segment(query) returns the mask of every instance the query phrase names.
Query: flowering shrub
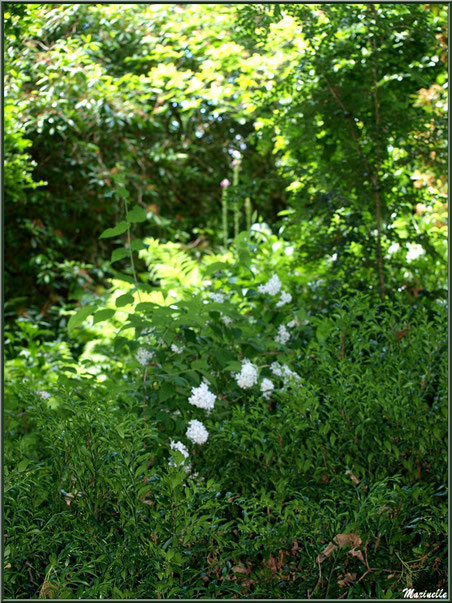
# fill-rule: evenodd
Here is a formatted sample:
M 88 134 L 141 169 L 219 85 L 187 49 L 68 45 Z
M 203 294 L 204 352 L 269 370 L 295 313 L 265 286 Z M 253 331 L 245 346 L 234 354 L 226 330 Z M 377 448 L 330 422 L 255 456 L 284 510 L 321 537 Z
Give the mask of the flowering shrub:
M 52 586 L 60 597 L 139 597 L 210 598 L 246 597 L 296 598 L 316 595 L 342 596 L 346 586 L 353 599 L 401 593 L 407 579 L 420 581 L 424 573 L 441 585 L 445 575 L 445 431 L 447 377 L 445 308 L 439 305 L 429 309 L 372 303 L 364 296 L 336 301 L 329 316 L 304 306 L 303 289 L 290 256 L 275 256 L 284 270 L 275 265 L 274 238 L 262 242 L 255 234 L 237 239 L 235 248 L 227 257 L 210 257 L 197 267 L 195 286 L 176 286 L 173 273 L 170 290 L 161 273 L 160 289 L 144 286 L 116 278 L 102 308 L 91 301 L 71 321 L 71 335 L 86 346 L 79 363 L 65 358 L 38 379 L 31 356 L 7 365 L 7 374 L 22 384 L 8 387 L 6 458 L 8 478 L 6 563 L 11 563 L 10 594 L 34 597 Z M 334 560 L 327 546 L 352 534 L 356 557 L 337 545 Z M 20 526 L 42 526 L 32 539 L 25 540 Z M 30 582 L 23 560 L 32 558 L 36 573 Z M 407 569 L 414 555 L 423 560 L 417 573 Z M 320 578 L 319 568 L 332 576 L 328 584 Z M 89 576 L 109 576 L 113 577 L 95 581 Z M 33 505 L 25 504 L 33 492 Z

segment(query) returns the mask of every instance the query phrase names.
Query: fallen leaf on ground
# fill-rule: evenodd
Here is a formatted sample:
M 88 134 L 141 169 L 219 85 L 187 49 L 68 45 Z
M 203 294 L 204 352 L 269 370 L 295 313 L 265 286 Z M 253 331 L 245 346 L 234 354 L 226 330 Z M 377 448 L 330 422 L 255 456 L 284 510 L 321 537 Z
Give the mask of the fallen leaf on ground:
M 350 574 L 352 573 L 346 573 L 345 577 L 341 580 L 338 580 L 338 585 L 340 588 L 344 588 L 350 584 L 356 581 L 357 574 L 356 573 Z

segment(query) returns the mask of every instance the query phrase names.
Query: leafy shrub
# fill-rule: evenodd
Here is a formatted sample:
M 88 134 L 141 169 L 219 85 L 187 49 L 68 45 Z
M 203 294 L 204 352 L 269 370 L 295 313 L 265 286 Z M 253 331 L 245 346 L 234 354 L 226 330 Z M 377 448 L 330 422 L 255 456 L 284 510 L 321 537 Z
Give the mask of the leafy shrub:
M 8 389 L 7 417 L 7 547 L 10 596 L 197 598 L 206 597 L 338 597 L 347 591 L 353 598 L 396 597 L 407 584 L 436 588 L 445 585 L 446 483 L 446 308 L 440 304 L 411 306 L 387 301 L 376 304 L 366 294 L 334 301 L 330 314 L 300 307 L 304 289 L 294 271 L 296 263 L 283 240 L 256 232 L 239 236 L 230 254 L 221 259 L 211 256 L 197 266 L 194 280 L 181 251 L 167 244 L 160 251 L 155 241 L 139 252 L 147 262 L 174 254 L 174 272 L 158 271 L 158 288 L 117 280 L 100 322 L 84 328 L 88 314 L 104 312 L 97 304 L 71 319 L 72 336 L 88 335 L 84 368 L 66 358 L 56 380 L 48 370 L 45 376 Z M 197 440 L 186 428 L 195 419 L 207 428 L 208 441 Z M 99 361 L 106 364 L 98 370 L 89 369 Z

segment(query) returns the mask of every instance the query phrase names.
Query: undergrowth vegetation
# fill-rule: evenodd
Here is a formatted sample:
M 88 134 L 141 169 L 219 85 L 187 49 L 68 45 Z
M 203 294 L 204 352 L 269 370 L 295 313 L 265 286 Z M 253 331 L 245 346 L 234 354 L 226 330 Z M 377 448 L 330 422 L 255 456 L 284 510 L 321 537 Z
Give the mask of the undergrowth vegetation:
M 6 228 L 4 361 L 4 594 L 9 599 L 400 599 L 409 590 L 447 595 L 447 214 L 447 5 L 431 4 L 135 4 L 28 4 L 5 3 L 5 156 Z
M 353 598 L 392 597 L 408 585 L 444 585 L 446 577 L 446 502 L 447 322 L 444 304 L 399 305 L 389 301 L 374 303 L 364 294 L 331 302 L 327 311 L 315 312 L 303 302 L 304 292 L 290 245 L 273 234 L 241 233 L 228 254 L 195 262 L 180 247 L 149 240 L 139 252 L 153 267 L 151 277 L 160 279 L 158 289 L 127 283 L 125 274 L 116 274 L 101 306 L 99 299 L 89 299 L 69 324 L 73 338 L 83 342 L 83 351 L 75 362 L 66 344 L 36 346 L 6 364 L 7 380 L 21 385 L 8 386 L 6 458 L 6 560 L 10 565 L 7 587 L 12 597 L 104 598 L 291 597 L 338 597 L 346 591 Z M 43 335 L 29 330 L 32 339 Z

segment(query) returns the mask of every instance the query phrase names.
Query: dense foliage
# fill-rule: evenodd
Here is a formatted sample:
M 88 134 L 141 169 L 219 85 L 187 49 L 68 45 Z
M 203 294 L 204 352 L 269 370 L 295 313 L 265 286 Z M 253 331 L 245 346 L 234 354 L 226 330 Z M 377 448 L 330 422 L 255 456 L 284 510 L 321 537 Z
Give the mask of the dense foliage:
M 439 5 L 6 5 L 5 16 L 6 335 L 5 340 L 5 593 L 8 598 L 402 598 L 404 588 L 433 592 L 447 586 L 447 182 L 445 177 L 447 105 L 446 8 Z
M 233 154 L 241 153 L 239 184 L 229 190 L 231 208 L 237 206 L 240 228 L 245 227 L 245 200 L 267 221 L 274 222 L 277 211 L 293 208 L 294 237 L 301 243 L 303 260 L 318 270 L 328 256 L 335 258 L 328 270 L 343 287 L 345 274 L 353 288 L 379 288 L 381 296 L 402 287 L 441 294 L 445 266 L 447 38 L 445 6 L 388 5 L 378 10 L 371 5 L 316 6 L 290 5 L 282 11 L 279 6 L 173 6 L 31 5 L 26 8 L 11 4 L 6 11 L 5 102 L 6 129 L 6 236 L 8 310 L 26 309 L 33 305 L 48 313 L 48 301 L 61 304 L 103 278 L 99 259 L 112 249 L 97 242 L 98 233 L 121 217 L 121 175 L 126 174 L 126 190 L 149 214 L 151 234 L 165 240 L 197 241 L 200 246 L 221 240 L 220 181 L 232 177 L 230 165 Z M 406 276 L 404 259 L 414 245 L 421 245 L 431 266 L 428 276 L 413 269 Z
M 173 251 L 174 273 L 156 294 L 141 291 L 141 302 L 130 292 L 114 291 L 103 309 L 95 311 L 93 326 L 77 335 L 90 340 L 77 364 L 63 347 L 38 346 L 7 365 L 7 378 L 21 384 L 11 392 L 8 407 L 8 462 L 7 554 L 11 564 L 10 588 L 15 597 L 54 591 L 59 597 L 228 597 L 232 596 L 301 597 L 312 594 L 321 575 L 330 576 L 317 586 L 322 597 L 338 597 L 346 584 L 350 597 L 391 597 L 408 584 L 444 586 L 445 575 L 447 359 L 446 315 L 442 305 L 399 308 L 388 302 L 373 306 L 365 296 L 337 304 L 328 317 L 307 311 L 291 301 L 279 307 L 282 289 L 265 287 L 276 271 L 291 277 L 282 279 L 284 292 L 302 300 L 302 288 L 284 244 L 273 236 L 265 243 L 253 243 L 254 261 L 237 252 L 228 262 L 214 262 L 204 267 Z M 190 403 L 191 395 L 204 381 L 217 399 L 211 412 Z M 193 419 L 203 422 L 210 436 L 202 446 L 189 442 L 187 425 Z M 353 546 L 340 548 L 322 561 L 321 552 L 338 535 L 346 534 Z M 190 468 L 168 465 L 171 453 L 176 464 L 186 462 L 182 453 L 171 451 L 170 442 L 182 442 L 189 452 Z M 182 284 L 192 270 L 205 279 L 191 290 Z M 32 557 L 34 562 L 30 573 L 23 563 Z M 156 303 L 166 288 L 166 304 Z M 73 334 L 80 329 L 73 320 Z M 32 507 L 25 501 L 32 495 Z

